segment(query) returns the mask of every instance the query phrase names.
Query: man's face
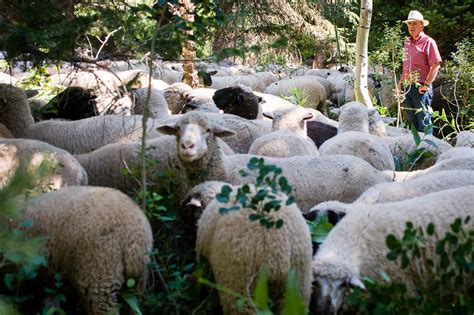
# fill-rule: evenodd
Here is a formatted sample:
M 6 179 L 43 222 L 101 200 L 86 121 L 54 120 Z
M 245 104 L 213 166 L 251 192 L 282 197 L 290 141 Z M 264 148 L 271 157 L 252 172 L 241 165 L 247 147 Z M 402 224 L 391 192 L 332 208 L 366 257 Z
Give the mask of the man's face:
M 423 22 L 421 21 L 409 21 L 411 22 L 407 22 L 408 30 L 410 35 L 415 39 L 416 39 L 420 36 L 419 35 L 423 29 Z

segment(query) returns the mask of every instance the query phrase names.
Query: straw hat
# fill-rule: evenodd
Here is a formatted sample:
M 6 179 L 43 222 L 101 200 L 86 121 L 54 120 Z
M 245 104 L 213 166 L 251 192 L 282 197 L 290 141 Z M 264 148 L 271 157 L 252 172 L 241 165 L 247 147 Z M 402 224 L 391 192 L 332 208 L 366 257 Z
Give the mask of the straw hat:
M 404 21 L 403 22 L 403 23 L 407 23 L 413 21 L 422 21 L 424 26 L 427 26 L 429 23 L 429 21 L 424 19 L 423 15 L 418 11 L 417 10 L 413 10 L 409 12 L 408 19 Z

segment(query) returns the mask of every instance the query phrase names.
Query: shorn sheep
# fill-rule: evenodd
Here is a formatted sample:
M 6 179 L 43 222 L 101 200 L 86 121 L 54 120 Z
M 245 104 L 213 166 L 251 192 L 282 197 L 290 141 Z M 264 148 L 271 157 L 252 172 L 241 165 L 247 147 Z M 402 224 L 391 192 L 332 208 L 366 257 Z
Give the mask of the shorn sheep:
M 111 115 L 105 116 L 93 117 L 76 121 L 61 121 L 55 120 L 45 121 L 35 124 L 32 116 L 30 110 L 25 92 L 21 89 L 10 85 L 0 84 L 0 122 L 4 124 L 16 138 L 29 138 L 43 141 L 68 151 L 73 154 L 77 154 L 89 152 L 98 148 L 106 144 L 115 142 L 124 143 L 138 141 L 142 135 L 142 116 L 115 116 Z M 154 129 L 158 122 L 149 118 L 147 129 L 150 139 L 159 135 Z
M 339 200 L 347 202 L 353 201 L 368 188 L 377 183 L 389 181 L 391 177 L 376 170 L 366 162 L 358 158 L 344 155 L 323 157 L 317 156 L 299 156 L 287 158 L 265 158 L 265 162 L 282 168 L 283 174 L 294 188 L 294 196 L 300 208 L 305 212 L 315 204 L 328 200 Z M 177 153 L 180 161 L 179 172 L 182 177 L 182 189 L 184 194 L 194 186 L 204 181 L 213 180 L 225 181 L 234 184 L 240 184 L 244 181 L 251 181 L 255 179 L 250 176 L 243 179 L 239 176 L 239 171 L 246 168 L 249 161 L 255 155 L 245 154 L 239 154 L 224 156 L 217 144 L 215 137 L 229 136 L 235 134 L 228 129 L 211 123 L 209 117 L 199 112 L 190 112 L 174 122 L 160 126 L 159 131 L 177 137 Z
M 381 279 L 380 272 L 384 272 L 394 280 L 405 282 L 410 292 L 415 292 L 415 282 L 426 281 L 427 275 L 419 272 L 422 268 L 411 267 L 404 269 L 397 263 L 387 260 L 386 256 L 388 249 L 385 240 L 388 235 L 392 234 L 399 238 L 403 237 L 406 222 L 410 221 L 416 226 L 426 227 L 430 222 L 436 226 L 437 233 L 432 237 L 427 238 L 426 250 L 427 256 L 435 259 L 435 241 L 444 236 L 445 232 L 450 231 L 450 226 L 455 219 L 471 216 L 467 229 L 474 229 L 473 211 L 474 197 L 474 185 L 429 194 L 415 198 L 397 202 L 370 205 L 362 204 L 343 204 L 336 202 L 329 203 L 346 209 L 348 213 L 331 231 L 322 244 L 314 258 L 312 266 L 316 284 L 313 292 L 317 308 L 317 314 L 336 314 L 342 305 L 350 285 L 364 287 L 361 280 L 365 277 L 376 279 Z M 473 281 L 471 274 L 466 281 Z
M 25 228 L 26 236 L 46 236 L 48 267 L 51 273 L 61 272 L 76 288 L 86 312 L 91 315 L 104 314 L 120 314 L 117 299 L 127 280 L 132 278 L 137 281 L 136 288 L 137 294 L 144 289 L 148 274 L 149 253 L 152 249 L 153 241 L 151 228 L 141 209 L 127 196 L 113 189 L 87 186 L 89 187 L 67 187 L 54 192 L 46 193 L 28 200 L 21 219 L 32 219 L 32 227 Z
M 311 239 L 309 231 L 299 209 L 294 203 L 289 206 L 285 205 L 287 199 L 286 195 L 280 193 L 276 195 L 277 200 L 282 200 L 282 205 L 279 211 L 272 211 L 269 215 L 275 222 L 281 218 L 284 222 L 280 228 L 266 228 L 260 225 L 259 221 L 249 221 L 249 215 L 256 212 L 252 209 L 244 207 L 236 211 L 221 214 L 219 209 L 223 207 L 232 207 L 235 203 L 237 187 L 232 185 L 233 192 L 228 202 L 224 204 L 215 199 L 207 206 L 198 222 L 198 226 L 196 246 L 197 258 L 205 257 L 209 262 L 217 283 L 245 296 L 251 297 L 259 275 L 266 267 L 268 271 L 268 283 L 270 290 L 270 295 L 275 304 L 275 309 L 281 311 L 283 304 L 283 296 L 290 270 L 295 271 L 298 287 L 306 305 L 309 304 L 312 277 L 311 270 Z M 221 304 L 225 314 L 252 314 L 256 312 L 255 308 L 249 306 L 241 312 L 236 305 L 237 300 L 234 296 L 219 292 Z M 255 194 L 255 188 L 252 184 L 249 189 Z
M 25 139 L 4 139 L 0 138 L 0 188 L 5 186 L 10 180 L 19 167 L 33 174 L 37 173 L 39 168 L 43 163 L 50 172 L 44 176 L 34 176 L 35 191 L 39 192 L 51 190 L 56 190 L 62 187 L 71 186 L 88 185 L 88 177 L 86 171 L 72 155 L 66 151 L 40 141 Z

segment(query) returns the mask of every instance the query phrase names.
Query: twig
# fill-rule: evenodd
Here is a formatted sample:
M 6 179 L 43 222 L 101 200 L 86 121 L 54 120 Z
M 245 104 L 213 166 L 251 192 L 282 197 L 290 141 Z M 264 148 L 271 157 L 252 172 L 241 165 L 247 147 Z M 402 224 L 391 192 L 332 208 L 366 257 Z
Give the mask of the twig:
M 113 34 L 123 28 L 121 26 L 119 27 L 108 34 L 104 40 L 105 41 L 101 41 L 100 38 L 97 38 L 102 44 L 99 49 L 94 59 L 97 60 L 101 51 L 111 36 Z

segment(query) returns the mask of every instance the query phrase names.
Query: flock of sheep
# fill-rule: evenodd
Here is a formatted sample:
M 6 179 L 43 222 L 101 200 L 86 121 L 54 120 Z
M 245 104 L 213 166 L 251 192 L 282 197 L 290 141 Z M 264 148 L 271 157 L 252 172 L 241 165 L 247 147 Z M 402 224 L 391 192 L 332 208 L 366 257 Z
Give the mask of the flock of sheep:
M 140 188 L 140 183 L 123 172 L 123 168 L 134 169 L 140 165 L 140 140 L 142 136 L 142 116 L 148 99 L 147 155 L 157 161 L 150 173 L 172 169 L 180 184 L 175 193 L 183 208 L 193 204 L 197 221 L 196 251 L 198 260 L 204 257 L 208 260 L 217 283 L 249 297 L 259 273 L 267 267 L 271 296 L 277 310 L 282 305 L 284 288 L 290 270 L 294 270 L 300 292 L 307 306 L 314 305 L 318 313 L 335 313 L 343 306 L 347 291 L 352 286 L 363 287 L 362 279 L 367 276 L 378 279 L 382 270 L 395 279 L 404 280 L 413 293 L 418 274 L 412 270 L 403 270 L 386 260 L 385 237 L 389 234 L 402 235 L 406 220 L 422 226 L 434 222 L 441 237 L 456 217 L 474 216 L 474 132 L 466 131 L 457 135 L 455 146 L 429 135 L 421 135 L 423 141 L 417 146 L 410 131 L 386 125 L 378 113 L 355 101 L 350 82 L 354 72 L 347 68 L 337 70 L 319 69 L 300 71 L 283 78 L 271 72 L 256 72 L 243 66 L 200 65 L 214 73 L 210 87 L 193 89 L 182 82 L 181 65 L 160 65 L 155 69 L 149 96 L 146 69 L 138 62 L 108 62 L 108 70 L 71 71 L 68 67 L 51 77 L 56 83 L 86 90 L 94 95 L 93 117 L 84 118 L 75 103 L 79 98 L 59 99 L 61 112 L 83 118 L 76 120 L 52 119 L 35 122 L 31 107 L 45 104 L 28 97 L 24 90 L 15 86 L 19 79 L 3 74 L 0 78 L 0 188 L 5 186 L 18 168 L 34 169 L 45 160 L 54 163 L 53 174 L 42 178 L 41 190 L 28 198 L 20 219 L 33 218 L 33 227 L 24 231 L 31 236 L 47 236 L 48 266 L 52 272 L 62 272 L 75 287 L 88 314 L 119 313 L 117 296 L 127 279 L 137 279 L 137 293 L 145 288 L 153 242 L 151 227 L 141 209 L 126 195 Z M 239 171 L 247 168 L 248 160 L 263 156 L 266 164 L 277 165 L 292 187 L 296 203 L 283 207 L 271 215 L 285 222 L 281 229 L 266 229 L 248 219 L 249 207 L 221 215 L 219 209 L 224 205 L 214 198 L 226 184 L 234 189 L 228 206 L 236 202 L 235 191 L 247 183 L 254 192 L 255 176 L 240 177 Z M 314 254 L 306 219 L 329 213 L 336 213 L 340 220 Z M 432 153 L 432 157 L 402 171 L 396 171 L 394 160 L 406 164 L 408 154 L 420 148 Z M 220 292 L 220 300 L 225 314 L 255 313 L 251 305 L 238 310 L 235 296 Z M 306 107 L 296 106 L 281 96 L 291 96 L 295 88 L 300 88 L 306 98 Z M 329 103 L 337 108 L 338 122 L 326 116 Z M 375 83 L 370 81 L 369 88 L 375 96 Z M 289 197 L 279 193 L 278 198 L 284 201 Z M 474 218 L 468 225 L 473 228 Z

